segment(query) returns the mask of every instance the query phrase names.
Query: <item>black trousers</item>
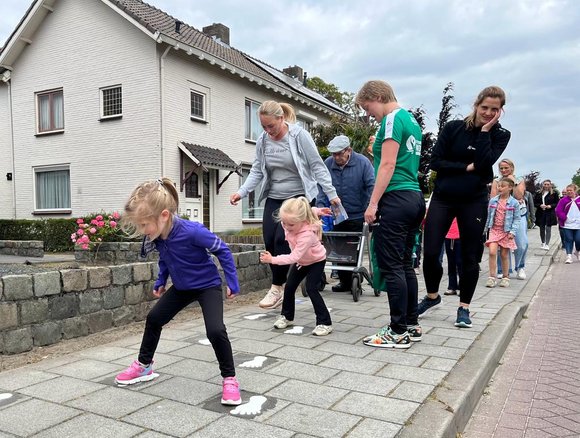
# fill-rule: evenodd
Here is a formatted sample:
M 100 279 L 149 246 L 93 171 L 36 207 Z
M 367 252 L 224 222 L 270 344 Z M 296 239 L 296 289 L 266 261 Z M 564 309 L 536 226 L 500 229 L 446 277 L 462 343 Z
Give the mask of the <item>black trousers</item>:
M 438 293 L 443 271 L 439 258 L 442 246 L 452 221 L 456 216 L 460 235 L 462 270 L 460 274 L 460 292 L 461 302 L 468 304 L 471 302 L 479 276 L 479 268 L 478 264 L 481 247 L 481 241 L 487 217 L 487 200 L 484 198 L 469 202 L 464 202 L 441 200 L 434 194 L 431 200 L 425 223 L 424 234 L 424 254 L 423 269 L 427 293 Z
M 223 320 L 223 306 L 222 291 L 220 287 L 198 290 L 179 291 L 172 286 L 163 294 L 146 318 L 146 323 L 138 360 L 143 364 L 151 363 L 159 342 L 163 326 L 173 319 L 176 314 L 188 305 L 195 301 L 199 302 L 203 315 L 207 336 L 213 348 L 217 358 L 222 377 L 230 377 L 235 376 L 235 370 L 231 346 Z
M 331 318 L 325 303 L 318 289 L 322 273 L 326 264 L 325 260 L 306 266 L 298 266 L 294 264 L 290 266 L 288 277 L 285 287 L 281 314 L 288 320 L 293 321 L 295 316 L 295 293 L 301 282 L 306 278 L 306 288 L 315 312 L 316 318 L 316 325 L 332 325 Z
M 445 238 L 445 252 L 447 257 L 448 273 L 448 290 L 459 290 L 459 285 L 458 276 L 460 276 L 462 271 L 461 254 L 461 244 L 459 239 L 449 239 Z
M 362 219 L 357 219 L 347 220 L 335 225 L 333 231 L 358 232 L 362 232 L 364 221 L 363 217 Z M 352 272 L 339 270 L 338 273 L 339 281 L 346 287 L 350 288 L 352 284 Z M 343 244 L 351 246 L 356 245 L 360 239 L 356 237 L 352 239 L 343 239 Z M 340 255 L 341 252 L 339 247 L 337 251 Z
M 412 256 L 416 237 L 425 214 L 425 202 L 421 192 L 408 190 L 386 192 L 379 201 L 379 225 L 373 232 L 378 266 L 385 279 L 390 310 L 391 329 L 398 333 L 404 333 L 409 325 L 415 325 L 419 322 L 417 318 L 418 284 L 416 274 L 413 268 L 413 260 Z
M 287 241 L 285 239 L 285 235 L 284 230 L 280 222 L 275 218 L 284 200 L 267 198 L 264 208 L 262 229 L 264 242 L 266 251 L 270 252 L 274 256 L 285 254 L 289 254 L 291 251 Z M 276 265 L 270 264 L 270 268 L 272 273 L 272 284 L 280 286 L 286 283 L 289 267 L 289 265 Z

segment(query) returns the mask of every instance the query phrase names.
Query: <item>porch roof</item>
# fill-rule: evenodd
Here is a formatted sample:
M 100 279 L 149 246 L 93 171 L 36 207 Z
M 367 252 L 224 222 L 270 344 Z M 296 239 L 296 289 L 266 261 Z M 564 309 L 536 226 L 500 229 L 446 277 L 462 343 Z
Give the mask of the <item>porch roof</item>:
M 195 144 L 193 144 L 182 141 L 178 145 L 179 149 L 183 151 L 194 163 L 205 168 L 224 169 L 232 171 L 238 170 L 239 166 L 225 153 L 221 150 Z

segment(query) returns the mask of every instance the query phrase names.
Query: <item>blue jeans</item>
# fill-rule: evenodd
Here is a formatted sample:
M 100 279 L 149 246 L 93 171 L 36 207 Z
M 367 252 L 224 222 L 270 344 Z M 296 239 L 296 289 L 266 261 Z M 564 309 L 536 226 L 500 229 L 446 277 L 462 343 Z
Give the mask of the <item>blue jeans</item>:
M 564 235 L 564 247 L 567 255 L 571 255 L 575 245 L 576 250 L 580 250 L 580 230 L 576 229 L 562 228 Z
M 520 226 L 516 233 L 515 237 L 515 241 L 517 248 L 514 252 L 515 266 L 516 271 L 522 268 L 525 268 L 525 263 L 528 246 L 529 242 L 527 232 L 527 213 L 521 217 Z

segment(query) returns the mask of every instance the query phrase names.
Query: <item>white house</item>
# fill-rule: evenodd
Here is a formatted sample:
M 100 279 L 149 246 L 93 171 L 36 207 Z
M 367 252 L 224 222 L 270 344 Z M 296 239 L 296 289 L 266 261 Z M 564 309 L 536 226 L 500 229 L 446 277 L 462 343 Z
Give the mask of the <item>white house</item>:
M 255 157 L 255 140 L 261 129 L 256 113 L 259 104 L 266 100 L 286 101 L 295 107 L 300 123 L 307 125 L 329 122 L 331 115 L 344 113 L 335 104 L 303 86 L 301 68 L 286 69 L 286 74 L 229 46 L 229 29 L 220 23 L 209 26 L 202 32 L 139 0 L 35 0 L 0 51 L 0 218 L 77 217 L 95 212 L 121 210 L 128 195 L 135 185 L 146 179 L 168 176 L 178 183 L 180 194 L 180 213 L 204 223 L 214 231 L 236 229 L 261 220 L 260 207 L 251 199 L 244 200 L 243 206 L 229 206 L 228 198 L 239 186 Z

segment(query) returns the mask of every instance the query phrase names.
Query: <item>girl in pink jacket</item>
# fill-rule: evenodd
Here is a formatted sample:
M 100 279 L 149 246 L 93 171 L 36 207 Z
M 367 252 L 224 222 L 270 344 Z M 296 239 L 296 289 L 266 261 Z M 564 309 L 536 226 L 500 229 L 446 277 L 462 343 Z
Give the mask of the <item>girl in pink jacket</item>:
M 318 290 L 318 286 L 326 261 L 326 251 L 321 242 L 322 232 L 322 225 L 318 215 L 332 215 L 329 208 L 318 209 L 311 206 L 305 197 L 299 197 L 285 200 L 279 210 L 278 219 L 281 223 L 285 233 L 285 237 L 291 249 L 291 254 L 273 256 L 267 251 L 260 254 L 260 262 L 278 265 L 291 265 L 285 286 L 281 314 L 273 326 L 278 329 L 284 329 L 294 324 L 295 306 L 295 293 L 301 282 L 306 278 L 306 289 L 312 303 L 316 316 L 316 326 L 311 334 L 318 336 L 324 336 L 332 333 L 332 324 L 330 315 L 323 299 Z

